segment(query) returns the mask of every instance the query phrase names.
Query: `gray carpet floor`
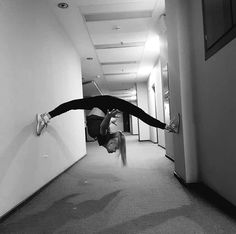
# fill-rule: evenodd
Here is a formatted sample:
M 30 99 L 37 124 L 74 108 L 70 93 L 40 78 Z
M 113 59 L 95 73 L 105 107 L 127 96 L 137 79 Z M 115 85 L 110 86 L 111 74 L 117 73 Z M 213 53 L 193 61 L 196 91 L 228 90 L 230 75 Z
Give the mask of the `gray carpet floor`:
M 201 185 L 185 187 L 173 176 L 174 163 L 165 157 L 165 151 L 156 145 L 149 142 L 138 142 L 136 136 L 127 136 L 127 148 L 128 166 L 125 168 L 121 166 L 121 160 L 114 155 L 108 155 L 103 147 L 98 147 L 96 143 L 88 143 L 87 156 L 81 160 L 47 186 L 31 199 L 2 221 L 0 225 L 0 233 L 35 234 L 87 234 L 97 233 L 104 234 L 155 234 L 159 233 L 168 234 L 179 234 L 222 233 L 231 234 L 236 233 L 236 225 L 235 208 L 208 189 Z

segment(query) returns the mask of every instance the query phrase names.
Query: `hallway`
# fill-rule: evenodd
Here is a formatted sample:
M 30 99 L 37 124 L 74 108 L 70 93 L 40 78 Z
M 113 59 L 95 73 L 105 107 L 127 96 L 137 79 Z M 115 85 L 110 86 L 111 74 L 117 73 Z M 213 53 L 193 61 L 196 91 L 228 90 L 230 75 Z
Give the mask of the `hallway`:
M 35 234 L 47 234 L 58 233 L 69 234 L 80 233 L 123 234 L 172 233 L 176 234 L 207 233 L 236 233 L 236 220 L 233 216 L 235 210 L 226 203 L 221 203 L 215 195 L 209 199 L 205 194 L 211 195 L 205 189 L 188 189 L 182 186 L 173 175 L 173 163 L 164 156 L 164 150 L 149 142 L 137 142 L 137 136 L 127 136 L 127 145 L 128 167 L 123 168 L 119 159 L 107 154 L 102 147 L 97 147 L 97 143 L 88 143 L 87 156 L 55 180 L 23 206 L 3 221 L 0 225 L 0 233 Z

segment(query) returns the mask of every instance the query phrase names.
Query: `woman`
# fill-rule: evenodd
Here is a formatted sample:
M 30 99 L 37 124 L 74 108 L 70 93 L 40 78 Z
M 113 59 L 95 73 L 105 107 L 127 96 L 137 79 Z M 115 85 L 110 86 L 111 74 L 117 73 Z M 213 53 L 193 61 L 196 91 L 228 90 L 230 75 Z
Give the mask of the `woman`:
M 109 153 L 113 153 L 119 148 L 123 164 L 124 166 L 126 163 L 126 148 L 125 139 L 124 135 L 120 132 L 110 133 L 110 123 L 112 118 L 117 118 L 117 114 L 121 111 L 121 112 L 125 112 L 138 118 L 149 125 L 155 127 L 167 130 L 170 132 L 178 133 L 179 127 L 179 115 L 172 121 L 170 125 L 163 123 L 147 114 L 143 110 L 127 101 L 112 96 L 106 95 L 98 96 L 72 100 L 68 102 L 62 104 L 57 107 L 53 110 L 47 113 L 41 114 L 37 114 L 36 119 L 37 123 L 36 132 L 39 137 L 42 131 L 47 125 L 51 119 L 68 111 L 78 109 L 91 110 L 87 118 L 87 122 L 88 132 L 90 136 L 97 140 L 99 145 L 105 147 Z

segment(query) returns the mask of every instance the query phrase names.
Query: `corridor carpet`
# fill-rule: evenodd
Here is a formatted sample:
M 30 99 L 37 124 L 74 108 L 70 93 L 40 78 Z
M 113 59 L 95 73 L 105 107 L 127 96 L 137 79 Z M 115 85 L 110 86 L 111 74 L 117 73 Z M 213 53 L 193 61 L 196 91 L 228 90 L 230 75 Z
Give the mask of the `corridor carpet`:
M 121 160 L 114 155 L 107 154 L 104 148 L 98 147 L 96 143 L 88 143 L 87 156 L 76 164 L 46 187 L 38 194 L 0 223 L 0 233 L 17 234 L 90 234 L 94 233 L 101 234 L 185 234 L 217 233 L 236 234 L 236 224 L 235 209 L 229 204 L 203 186 L 184 187 L 173 175 L 174 163 L 165 157 L 165 151 L 156 145 L 149 142 L 138 142 L 137 136 L 127 136 L 127 149 L 128 167 L 122 167 Z

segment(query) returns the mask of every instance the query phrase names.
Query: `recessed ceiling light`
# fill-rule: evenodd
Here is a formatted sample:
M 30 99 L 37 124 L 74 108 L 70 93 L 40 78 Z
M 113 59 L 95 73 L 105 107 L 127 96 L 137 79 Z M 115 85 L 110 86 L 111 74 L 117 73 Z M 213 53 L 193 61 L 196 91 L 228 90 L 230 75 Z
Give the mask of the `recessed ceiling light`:
M 59 3 L 58 2 L 58 7 L 64 9 L 68 8 L 69 6 L 67 3 L 63 2 Z

